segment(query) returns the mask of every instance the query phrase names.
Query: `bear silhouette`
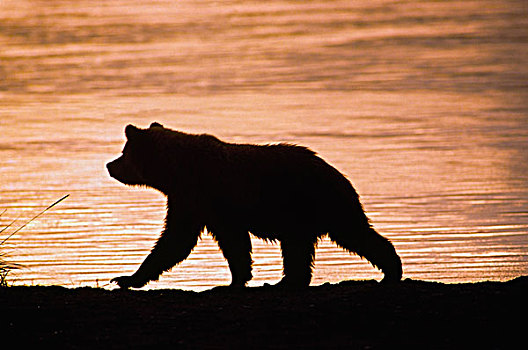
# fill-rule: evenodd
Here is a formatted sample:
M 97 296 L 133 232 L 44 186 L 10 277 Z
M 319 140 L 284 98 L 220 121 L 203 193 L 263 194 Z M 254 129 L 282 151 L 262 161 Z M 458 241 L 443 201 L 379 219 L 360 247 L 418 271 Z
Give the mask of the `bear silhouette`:
M 311 280 L 317 240 L 326 235 L 339 246 L 366 259 L 384 273 L 383 281 L 399 281 L 403 275 L 401 261 L 390 241 L 377 233 L 369 222 L 353 186 L 343 175 L 308 148 L 290 144 L 257 145 L 228 143 L 208 134 L 195 135 L 172 130 L 154 122 L 147 130 L 130 125 L 125 127 L 126 143 L 121 156 L 106 165 L 110 176 L 127 185 L 147 186 L 161 191 L 167 198 L 167 214 L 163 231 L 150 253 L 134 274 L 111 279 L 122 288 L 142 287 L 188 257 L 195 246 L 203 229 L 207 227 L 227 261 L 232 277 L 231 286 L 244 286 L 252 277 L 252 249 L 250 234 L 265 240 L 279 242 L 283 259 L 283 277 L 278 285 L 295 288 L 308 286 Z

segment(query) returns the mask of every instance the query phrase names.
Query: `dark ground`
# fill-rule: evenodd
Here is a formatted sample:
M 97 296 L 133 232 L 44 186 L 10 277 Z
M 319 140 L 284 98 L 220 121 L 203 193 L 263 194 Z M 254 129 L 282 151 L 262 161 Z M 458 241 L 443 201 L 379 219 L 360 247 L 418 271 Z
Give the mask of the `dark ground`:
M 86 288 L 71 289 L 60 287 L 0 287 L 0 329 L 2 333 L 2 347 L 13 342 L 17 348 L 34 345 L 73 349 L 80 348 L 98 349 L 113 348 L 301 348 L 308 347 L 331 348 L 451 348 L 523 348 L 527 339 L 527 318 L 528 276 L 505 282 L 486 282 L 470 284 L 446 284 L 409 280 L 393 285 L 386 285 L 373 281 L 348 281 L 333 285 L 328 284 L 299 291 L 288 291 L 270 287 L 258 287 L 234 290 L 224 287 L 198 293 L 178 290 L 133 291 Z

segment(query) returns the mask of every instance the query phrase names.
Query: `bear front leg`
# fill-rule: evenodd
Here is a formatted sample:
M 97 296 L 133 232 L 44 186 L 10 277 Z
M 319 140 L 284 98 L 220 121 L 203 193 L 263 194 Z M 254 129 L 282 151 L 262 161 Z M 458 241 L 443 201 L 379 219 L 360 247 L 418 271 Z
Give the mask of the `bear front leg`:
M 212 234 L 228 263 L 232 278 L 231 287 L 244 287 L 248 281 L 252 280 L 252 257 L 251 259 L 252 247 L 250 237 L 248 231 L 238 229 L 225 229 L 213 228 Z
M 168 218 L 166 221 L 166 227 L 151 252 L 144 261 L 136 272 L 130 276 L 123 276 L 112 279 L 111 282 L 116 282 L 120 288 L 138 288 L 142 287 L 152 280 L 157 280 L 162 273 L 170 269 L 177 264 L 186 259 L 196 245 L 202 229 L 201 225 L 193 224 L 178 225 L 171 223 Z

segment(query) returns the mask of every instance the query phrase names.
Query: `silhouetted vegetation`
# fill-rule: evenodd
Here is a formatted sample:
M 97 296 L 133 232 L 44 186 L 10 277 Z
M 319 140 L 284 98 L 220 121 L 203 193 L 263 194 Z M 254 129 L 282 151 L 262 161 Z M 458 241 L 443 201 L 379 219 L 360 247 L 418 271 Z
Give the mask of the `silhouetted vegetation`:
M 5 259 L 6 254 L 4 253 L 0 253 L 0 287 L 4 287 L 7 286 L 7 275 L 8 275 L 10 271 L 19 267 L 19 265 L 17 264 L 7 262 Z M 9 224 L 4 226 L 0 231 L 0 233 L 2 233 L 10 227 L 14 222 L 14 221 Z M 12 234 L 9 236 L 1 242 L 0 243 L 0 248 L 12 235 Z M 0 215 L 0 218 L 7 210 L 6 208 Z
M 5 287 L 8 285 L 7 281 L 7 277 L 10 272 L 15 269 L 22 267 L 22 265 L 15 263 L 9 262 L 5 260 L 6 254 L 0 251 L 0 287 Z M 32 218 L 10 234 L 0 242 L 0 248 L 13 236 L 21 230 L 30 223 L 36 219 L 45 212 L 50 209 L 69 196 L 69 194 L 64 196 L 40 212 Z M 1 229 L 0 230 L 0 234 L 2 234 L 8 229 L 13 226 L 17 219 L 15 219 Z M 7 210 L 6 208 L 0 215 L 0 218 Z

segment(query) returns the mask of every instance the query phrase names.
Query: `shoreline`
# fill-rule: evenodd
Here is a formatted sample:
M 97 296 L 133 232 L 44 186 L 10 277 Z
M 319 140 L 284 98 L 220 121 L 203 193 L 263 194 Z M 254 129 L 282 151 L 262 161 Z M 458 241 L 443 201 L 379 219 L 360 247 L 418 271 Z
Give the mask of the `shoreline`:
M 511 345 L 523 343 L 525 330 L 524 321 L 527 310 L 528 276 L 522 276 L 506 282 L 484 282 L 449 284 L 407 279 L 397 284 L 385 284 L 374 281 L 346 281 L 336 284 L 324 284 L 297 291 L 285 290 L 269 286 L 234 289 L 227 287 L 219 287 L 200 292 L 171 289 L 149 290 L 110 290 L 89 287 L 71 288 L 56 286 L 16 286 L 0 288 L 0 326 L 4 333 L 4 344 L 51 346 L 74 349 L 103 348 L 150 348 L 154 347 L 203 348 L 387 348 L 396 346 L 436 348 L 460 348 L 466 346 L 485 348 L 507 348 Z

